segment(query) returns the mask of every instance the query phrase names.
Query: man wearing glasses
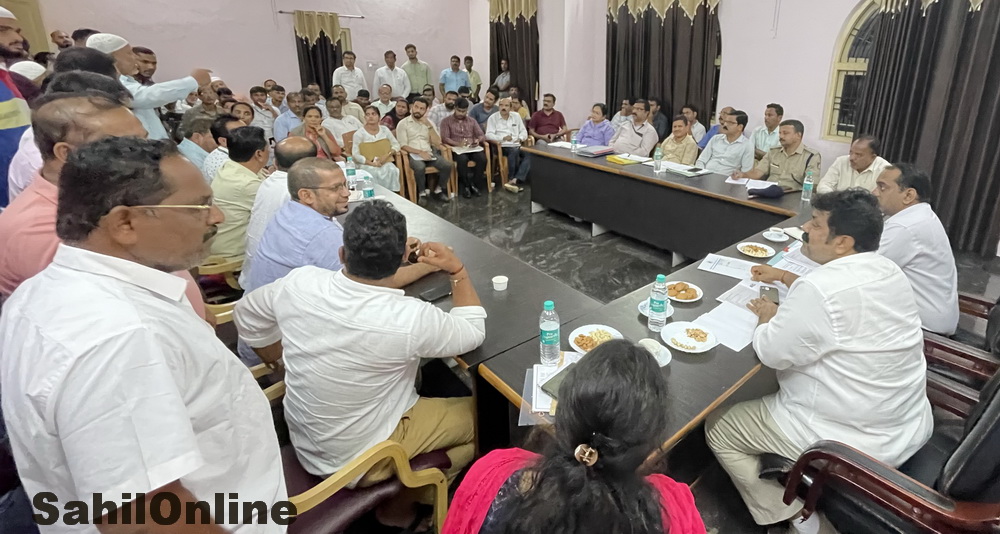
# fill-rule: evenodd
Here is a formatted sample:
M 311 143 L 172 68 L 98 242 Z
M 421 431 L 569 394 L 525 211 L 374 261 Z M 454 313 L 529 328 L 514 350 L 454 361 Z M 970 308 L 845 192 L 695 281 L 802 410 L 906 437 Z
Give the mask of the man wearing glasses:
M 733 110 L 721 118 L 719 134 L 711 138 L 704 150 L 696 162 L 696 166 L 721 174 L 728 176 L 736 172 L 749 172 L 754 166 L 754 146 L 752 141 L 745 137 L 743 133 L 748 122 L 748 117 L 745 112 L 738 110 Z
M 220 490 L 251 502 L 262 501 L 268 509 L 287 499 L 276 436 L 272 425 L 259 423 L 270 416 L 269 404 L 256 382 L 209 327 L 192 312 L 184 293 L 184 282 L 168 273 L 193 268 L 204 261 L 223 216 L 198 168 L 179 153 L 173 142 L 121 137 L 103 139 L 76 149 L 66 162 L 60 177 L 57 231 L 61 241 L 50 266 L 23 284 L 5 304 L 0 324 L 0 387 L 12 452 L 27 494 L 50 492 L 61 501 L 93 501 L 98 493 L 118 503 L 117 509 L 102 509 L 100 523 L 116 523 L 126 518 L 150 517 L 150 506 L 162 492 L 185 510 L 197 501 L 211 501 Z M 286 531 L 279 523 L 261 521 L 260 509 L 242 522 L 255 524 L 253 532 L 273 534 Z M 162 527 L 162 532 L 191 532 L 192 515 Z M 201 533 L 231 532 L 218 525 L 198 525 Z M 231 531 L 244 532 L 251 528 L 237 526 Z

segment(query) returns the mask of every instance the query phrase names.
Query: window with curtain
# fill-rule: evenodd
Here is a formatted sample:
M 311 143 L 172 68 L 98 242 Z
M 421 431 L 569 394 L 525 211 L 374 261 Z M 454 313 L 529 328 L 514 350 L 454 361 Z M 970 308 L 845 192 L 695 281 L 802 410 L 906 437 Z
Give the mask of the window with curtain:
M 835 50 L 839 51 L 833 66 L 830 86 L 831 90 L 827 100 L 827 114 L 825 138 L 850 142 L 856 133 L 856 108 L 868 69 L 868 64 L 873 52 L 873 42 L 880 17 L 876 16 L 881 9 L 875 0 L 868 0 L 860 5 L 846 23 L 845 28 Z

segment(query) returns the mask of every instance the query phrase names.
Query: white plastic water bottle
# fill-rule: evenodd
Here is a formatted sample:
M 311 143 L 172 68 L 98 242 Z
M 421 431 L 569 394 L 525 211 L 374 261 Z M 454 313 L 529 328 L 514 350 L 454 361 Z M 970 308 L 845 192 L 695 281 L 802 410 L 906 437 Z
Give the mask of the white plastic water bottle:
M 653 168 L 655 173 L 660 173 L 663 169 L 662 161 L 663 159 L 663 154 L 661 146 L 657 146 L 654 152 L 653 160 L 654 162 Z
M 660 332 L 665 324 L 666 320 L 668 303 L 667 287 L 665 275 L 658 274 L 652 288 L 648 303 L 648 329 L 654 332 Z
M 553 301 L 545 301 L 543 305 L 543 310 L 540 316 L 539 322 L 540 328 L 540 357 L 542 365 L 557 365 L 560 358 L 560 322 L 558 314 L 554 311 L 554 305 Z
M 577 132 L 573 132 L 571 135 L 571 152 L 575 154 L 576 153 L 578 152 L 578 145 Z
M 810 202 L 812 197 L 813 189 L 813 172 L 809 170 L 806 174 L 804 179 L 801 198 L 803 202 Z
M 349 190 L 353 191 L 357 190 L 356 175 L 356 167 L 351 156 L 347 156 L 345 165 L 346 171 L 347 182 Z
M 366 176 L 362 178 L 363 184 L 363 198 L 367 200 L 368 199 L 373 199 L 375 195 L 373 182 L 370 176 Z

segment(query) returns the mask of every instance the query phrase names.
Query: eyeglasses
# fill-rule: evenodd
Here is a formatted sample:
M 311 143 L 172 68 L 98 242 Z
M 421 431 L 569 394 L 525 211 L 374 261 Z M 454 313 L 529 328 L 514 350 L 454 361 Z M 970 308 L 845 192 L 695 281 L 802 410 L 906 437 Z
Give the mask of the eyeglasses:
M 179 209 L 210 210 L 214 206 L 214 202 L 213 204 L 203 205 L 162 205 L 164 204 L 156 205 L 142 205 L 130 206 L 128 207 L 137 208 L 154 209 L 158 208 Z

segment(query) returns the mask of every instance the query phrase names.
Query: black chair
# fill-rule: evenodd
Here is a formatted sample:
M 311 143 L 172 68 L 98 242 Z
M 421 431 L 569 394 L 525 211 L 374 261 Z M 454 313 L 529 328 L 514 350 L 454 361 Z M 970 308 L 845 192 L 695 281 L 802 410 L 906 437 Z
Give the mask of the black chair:
M 807 514 L 820 509 L 841 533 L 870 533 L 874 534 L 1000 532 L 1000 374 L 995 373 L 979 392 L 963 390 L 951 395 L 933 396 L 929 379 L 928 394 L 933 405 L 960 417 L 936 421 L 934 434 L 928 443 L 897 470 L 849 446 L 833 441 L 821 441 L 808 448 L 796 461 L 770 454 L 761 456 L 761 477 L 776 479 L 785 483 L 784 502 L 789 503 L 801 497 Z M 964 398 L 974 396 L 975 400 L 966 411 L 961 403 L 940 403 L 935 400 Z M 947 379 L 938 379 L 937 387 L 943 389 L 949 385 Z

